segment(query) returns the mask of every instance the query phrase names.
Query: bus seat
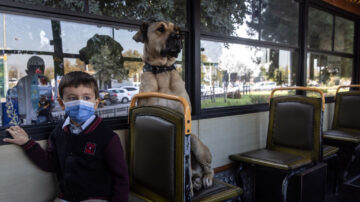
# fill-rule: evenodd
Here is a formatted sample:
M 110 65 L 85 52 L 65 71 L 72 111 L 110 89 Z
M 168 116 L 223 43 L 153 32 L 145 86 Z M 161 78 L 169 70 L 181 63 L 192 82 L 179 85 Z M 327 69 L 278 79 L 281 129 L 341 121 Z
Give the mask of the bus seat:
M 351 87 L 360 87 L 360 85 L 348 85 L 338 87 L 336 94 L 334 115 L 333 118 L 333 122 L 331 130 L 324 132 L 324 141 L 328 144 L 340 147 L 341 155 L 344 159 L 341 160 L 346 163 L 343 169 L 343 173 L 342 180 L 346 181 L 348 178 L 349 172 L 355 161 L 359 157 L 360 151 L 360 119 L 357 114 L 360 114 L 360 90 L 355 91 L 339 92 L 340 88 Z M 358 172 L 353 174 L 360 174 Z
M 338 154 L 336 153 L 340 150 L 338 149 L 340 148 L 332 146 L 328 145 L 323 145 L 323 160 L 325 160 L 336 154 Z
M 266 148 L 238 154 L 230 155 L 229 158 L 240 165 L 239 171 L 243 169 L 243 167 L 252 168 L 260 167 L 278 171 L 284 174 L 281 190 L 282 201 L 287 201 L 287 192 L 288 180 L 296 174 L 314 165 L 322 160 L 322 142 L 321 138 L 322 112 L 324 104 L 324 98 L 322 92 L 318 92 L 322 95 L 322 99 L 297 95 L 293 96 L 287 96 L 271 97 L 270 102 L 269 122 Z M 326 147 L 327 155 L 333 154 L 337 149 L 330 147 Z M 303 90 L 308 88 L 298 87 L 293 87 L 289 88 L 283 88 L 287 90 Z M 244 192 L 247 192 L 247 187 L 243 186 Z M 319 91 L 315 89 L 314 91 Z
M 194 197 L 191 196 L 190 183 L 190 133 L 185 131 L 187 127 L 184 121 L 191 122 L 180 113 L 168 108 L 160 106 L 146 106 L 134 107 L 130 106 L 129 118 L 130 130 L 128 159 L 131 195 L 130 196 L 131 201 L 216 201 L 225 200 L 239 196 L 242 190 L 241 188 L 215 180 L 214 184 L 211 188 L 195 193 Z M 133 99 L 136 99 L 136 94 Z
M 57 182 L 54 174 L 43 171 L 30 161 L 21 148 L 15 145 L 9 144 L 0 146 L 0 158 L 2 161 L 0 164 L 0 201 L 12 202 L 35 201 L 41 202 L 52 201 L 56 198 L 57 190 Z M 44 148 L 46 148 L 47 140 L 37 141 Z

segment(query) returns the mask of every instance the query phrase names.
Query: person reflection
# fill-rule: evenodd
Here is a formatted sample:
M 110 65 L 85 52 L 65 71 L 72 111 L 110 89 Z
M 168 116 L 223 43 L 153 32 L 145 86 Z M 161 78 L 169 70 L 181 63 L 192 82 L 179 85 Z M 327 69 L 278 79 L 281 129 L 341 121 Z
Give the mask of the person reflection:
M 20 79 L 16 86 L 17 91 L 18 95 L 18 110 L 21 121 L 22 119 L 22 124 L 41 123 L 49 120 L 44 117 L 38 118 L 39 113 L 43 116 L 49 117 L 51 106 L 46 107 L 47 109 L 45 115 L 44 107 L 41 103 L 44 99 L 48 100 L 52 98 L 51 84 L 47 78 L 43 75 L 45 68 L 45 64 L 43 59 L 38 56 L 32 56 L 27 63 L 27 69 L 26 71 L 27 75 Z M 41 95 L 43 97 L 41 101 L 40 99 Z
M 45 94 L 44 94 L 40 96 L 40 98 L 38 106 L 37 115 L 38 115 L 37 119 L 37 123 L 45 123 L 51 121 L 52 119 L 51 111 L 52 107 L 51 102 L 50 102 Z

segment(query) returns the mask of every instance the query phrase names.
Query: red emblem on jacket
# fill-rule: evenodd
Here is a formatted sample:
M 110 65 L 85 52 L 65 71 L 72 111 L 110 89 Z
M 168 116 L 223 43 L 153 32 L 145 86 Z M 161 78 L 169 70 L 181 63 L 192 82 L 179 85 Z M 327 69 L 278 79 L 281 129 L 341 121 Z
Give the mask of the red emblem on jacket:
M 89 155 L 94 155 L 95 153 L 96 148 L 96 144 L 94 143 L 87 143 L 85 147 L 84 153 L 91 154 Z

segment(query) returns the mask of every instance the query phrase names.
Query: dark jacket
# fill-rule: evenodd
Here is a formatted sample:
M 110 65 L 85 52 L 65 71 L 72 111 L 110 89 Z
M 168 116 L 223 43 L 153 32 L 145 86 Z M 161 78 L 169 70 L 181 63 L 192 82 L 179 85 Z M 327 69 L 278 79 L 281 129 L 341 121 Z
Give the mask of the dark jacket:
M 45 152 L 35 141 L 31 140 L 23 146 L 28 156 L 41 168 L 46 171 L 55 171 L 59 182 L 60 190 L 60 198 L 70 201 L 77 201 L 91 199 L 104 199 L 114 201 L 128 201 L 129 184 L 126 164 L 123 156 L 123 152 L 120 141 L 117 135 L 103 124 L 100 118 L 96 118 L 88 127 L 85 131 L 77 135 L 71 133 L 68 127 L 62 128 L 63 123 L 58 124 L 49 137 L 48 148 Z

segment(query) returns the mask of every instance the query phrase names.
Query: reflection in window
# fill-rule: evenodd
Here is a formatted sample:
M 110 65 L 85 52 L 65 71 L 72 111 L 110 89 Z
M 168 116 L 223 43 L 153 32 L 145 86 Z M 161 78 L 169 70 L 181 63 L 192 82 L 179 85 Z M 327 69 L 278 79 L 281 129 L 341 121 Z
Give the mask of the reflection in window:
M 331 95 L 335 95 L 337 87 L 340 85 L 348 85 L 351 83 L 352 73 L 353 60 L 350 58 L 340 57 L 328 55 L 324 55 L 309 53 L 307 57 L 308 57 L 307 62 L 307 86 L 314 86 L 320 88 L 327 96 Z
M 284 86 L 291 86 L 295 85 L 295 78 L 297 59 L 295 53 L 291 51 L 265 48 L 234 44 L 227 44 L 202 40 L 200 45 L 204 51 L 201 54 L 201 108 L 257 104 L 266 103 L 269 95 L 273 88 Z
M 2 100 L 3 119 L 4 125 L 8 124 L 14 119 L 18 120 L 14 124 L 30 124 L 51 122 L 52 118 L 51 111 L 54 106 L 53 86 L 54 84 L 54 73 L 53 60 L 52 56 L 40 55 L 34 55 L 12 54 L 7 56 L 5 62 L 8 68 L 7 72 L 8 79 L 6 85 L 7 85 L 6 100 Z
M 49 43 L 53 38 L 51 25 L 51 21 L 45 19 L 33 18 L 15 15 L 5 14 L 1 14 L 2 20 L 5 24 L 5 28 L 6 45 L 5 49 L 10 50 L 25 50 L 48 51 L 53 51 L 53 46 Z M 3 32 L 3 29 L 0 31 Z
M 259 5 L 258 1 L 235 1 L 205 0 L 201 0 L 201 30 L 208 32 L 214 32 L 234 36 L 253 39 L 258 39 L 258 34 L 259 20 L 258 16 L 259 12 Z
M 66 74 L 73 71 L 85 71 L 89 73 L 89 74 L 93 74 L 95 73 L 93 69 L 90 65 L 90 69 L 89 70 L 89 66 L 85 65 L 85 63 L 78 58 L 64 58 L 64 74 Z
M 298 34 L 299 8 L 299 6 L 297 2 L 293 0 L 289 0 L 285 1 L 281 0 L 263 0 L 261 4 L 261 18 L 260 22 L 261 32 L 261 40 L 266 41 L 278 43 L 282 43 L 297 46 Z
M 280 43 L 297 46 L 298 30 L 299 8 L 298 3 L 293 0 L 284 1 L 280 0 L 270 0 L 259 1 L 255 0 L 237 1 L 223 1 L 201 0 L 201 30 L 204 31 L 251 39 L 259 39 L 259 31 L 261 31 L 261 40 L 277 43 Z M 260 11 L 262 15 L 258 15 Z M 261 17 L 259 21 L 259 16 Z
M 96 78 L 100 91 L 100 107 L 95 112 L 101 117 L 127 116 L 129 101 L 134 94 L 138 92 L 143 65 L 142 59 L 143 44 L 136 43 L 132 38 L 136 31 L 104 26 L 97 26 L 71 22 L 65 22 L 53 20 L 5 14 L 0 15 L 4 16 L 5 26 L 0 27 L 7 32 L 2 38 L 6 41 L 0 48 L 4 54 L 0 56 L 0 79 L 1 107 L 2 112 L 0 126 L 20 124 L 22 125 L 47 123 L 64 119 L 64 112 L 57 101 L 57 88 L 63 74 L 75 71 L 85 71 Z M 183 50 L 177 58 L 176 65 L 180 75 L 184 76 L 183 68 L 185 63 Z
M 151 19 L 170 21 L 182 27 L 186 26 L 185 25 L 186 12 L 186 0 L 171 0 L 163 1 L 157 0 L 153 1 L 137 0 L 126 0 L 121 1 L 115 0 L 100 1 L 94 0 L 89 0 L 89 12 L 98 15 L 114 17 L 122 19 L 128 19 L 144 21 Z
M 33 5 L 38 6 L 43 6 L 47 7 L 64 9 L 74 11 L 79 11 L 83 12 L 84 10 L 84 0 L 50 0 L 46 1 L 42 0 L 30 0 L 32 1 L 26 0 L 12 0 L 12 1 L 21 3 Z
M 335 51 L 351 53 L 353 53 L 354 32 L 354 22 L 337 16 L 335 18 L 335 42 L 334 40 L 335 46 L 334 44 Z
M 70 22 L 61 22 L 61 34 L 62 40 L 63 52 L 68 53 L 75 53 L 79 54 L 79 50 L 87 45 L 87 41 L 96 34 L 101 35 L 105 35 L 112 36 L 112 28 L 92 25 L 83 24 Z
M 5 19 L 5 15 L 1 14 L 0 15 L 0 47 L 3 48 L 4 46 L 3 41 L 4 43 L 4 22 L 6 21 Z
M 307 47 L 310 48 L 325 50 L 331 50 L 332 32 L 333 20 L 333 16 L 330 14 L 320 10 L 312 8 L 309 8 L 308 27 L 308 32 Z

